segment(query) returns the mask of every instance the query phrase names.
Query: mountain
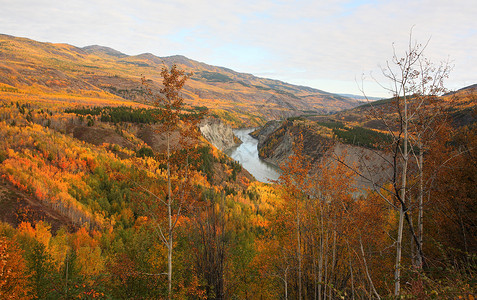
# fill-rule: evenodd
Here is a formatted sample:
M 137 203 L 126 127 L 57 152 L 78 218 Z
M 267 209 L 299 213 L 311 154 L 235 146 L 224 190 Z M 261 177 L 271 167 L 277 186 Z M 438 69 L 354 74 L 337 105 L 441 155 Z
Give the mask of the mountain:
M 126 57 L 127 55 L 114 49 L 107 47 L 96 45 L 90 45 L 92 46 L 88 46 L 81 48 L 84 50 L 88 53 L 94 53 L 98 55 L 98 57 L 100 53 L 102 53 L 107 56 L 111 56 L 120 57 L 118 58 Z
M 397 298 L 391 288 L 395 283 L 396 249 L 402 249 L 401 269 L 403 282 L 398 298 L 424 298 L 438 294 L 443 299 L 473 299 L 477 292 L 475 281 L 477 250 L 477 188 L 477 90 L 465 89 L 422 105 L 415 96 L 408 99 L 410 118 L 409 147 L 401 147 L 404 136 L 399 134 L 390 139 L 387 129 L 399 127 L 403 114 L 389 109 L 392 98 L 327 115 L 310 114 L 272 122 L 258 131 L 260 157 L 280 163 L 295 150 L 301 150 L 283 169 L 281 180 L 268 184 L 257 182 L 241 165 L 211 144 L 226 148 L 238 143 L 228 126 L 217 120 L 203 120 L 199 127 L 203 135 L 194 147 L 185 147 L 195 136 L 184 117 L 178 124 L 186 136 L 182 139 L 178 131 L 165 133 L 160 110 L 145 109 L 141 73 L 156 92 L 160 85 L 160 65 L 176 63 L 193 74 L 185 91 L 189 104 L 212 107 L 211 114 L 220 114 L 224 120 L 247 124 L 273 117 L 300 113 L 299 105 L 312 107 L 319 102 L 327 109 L 347 107 L 335 95 L 207 65 L 179 56 L 160 58 L 150 54 L 130 56 L 102 46 L 79 48 L 70 45 L 43 43 L 0 35 L 0 298 L 29 299 L 281 299 L 310 299 L 319 294 L 331 298 Z M 425 260 L 422 264 L 411 258 L 421 254 L 415 241 L 416 237 L 424 237 Z M 456 127 L 439 122 L 424 133 L 420 129 L 428 122 L 448 120 L 449 115 Z M 269 110 L 257 109 L 266 95 L 280 99 L 284 103 L 269 101 Z M 195 113 L 205 111 L 203 107 L 184 107 L 184 111 Z M 417 152 L 415 140 L 425 141 Z M 405 149 L 410 150 L 408 159 L 401 158 Z M 361 193 L 354 187 L 370 187 Z M 328 157 L 323 150 L 334 150 Z
M 381 97 L 373 97 L 360 95 L 350 94 L 338 94 L 340 95 L 344 97 L 345 97 L 361 101 L 371 100 L 370 101 L 380 100 L 383 98 Z
M 457 91 L 473 91 L 477 90 L 477 84 L 474 84 L 460 89 Z
M 329 113 L 356 106 L 357 100 L 307 87 L 289 84 L 281 81 L 257 77 L 250 74 L 240 73 L 223 67 L 213 66 L 178 55 L 165 57 L 159 57 L 149 53 L 131 56 L 110 48 L 96 45 L 81 48 L 66 44 L 43 43 L 28 39 L 4 35 L 0 35 L 0 86 L 4 89 L 24 94 L 61 95 L 72 95 L 114 100 L 144 102 L 145 92 L 141 80 L 142 75 L 148 80 L 150 88 L 155 92 L 159 90 L 162 80 L 160 73 L 162 67 L 176 65 L 192 75 L 183 90 L 184 96 L 188 104 L 195 106 L 205 106 L 219 111 L 224 118 L 237 118 L 246 123 L 248 121 L 262 123 L 267 120 L 297 115 L 305 113 Z

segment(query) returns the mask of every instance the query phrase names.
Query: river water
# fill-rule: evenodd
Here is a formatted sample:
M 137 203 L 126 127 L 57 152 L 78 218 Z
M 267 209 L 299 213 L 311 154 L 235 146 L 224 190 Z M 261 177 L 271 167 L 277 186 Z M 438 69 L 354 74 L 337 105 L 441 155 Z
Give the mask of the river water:
M 232 148 L 226 151 L 226 154 L 237 161 L 259 181 L 268 183 L 272 180 L 277 180 L 279 176 L 279 169 L 275 166 L 264 161 L 259 158 L 257 146 L 259 141 L 248 134 L 255 129 L 235 129 L 234 133 L 243 143 L 237 147 Z

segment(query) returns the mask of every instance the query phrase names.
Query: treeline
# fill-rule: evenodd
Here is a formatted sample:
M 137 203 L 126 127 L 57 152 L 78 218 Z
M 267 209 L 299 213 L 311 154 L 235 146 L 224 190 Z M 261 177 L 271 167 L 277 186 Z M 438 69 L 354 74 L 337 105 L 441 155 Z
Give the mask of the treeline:
M 274 239 L 269 241 L 262 254 L 266 259 L 263 268 L 271 275 L 282 279 L 282 297 L 294 299 L 374 299 L 390 297 L 397 293 L 404 298 L 436 298 L 443 299 L 456 298 L 471 299 L 477 291 L 472 279 L 477 273 L 477 241 L 473 224 L 477 213 L 468 206 L 477 204 L 477 191 L 472 183 L 477 177 L 476 160 L 477 126 L 473 125 L 450 136 L 448 127 L 440 132 L 430 143 L 425 159 L 426 165 L 422 174 L 416 166 L 409 166 L 408 179 L 411 183 L 407 186 L 410 217 L 405 221 L 401 246 L 400 279 L 406 282 L 397 291 L 393 290 L 396 253 L 396 234 L 399 227 L 399 211 L 396 207 L 396 197 L 391 188 L 392 177 L 377 189 L 357 197 L 352 187 L 355 180 L 366 178 L 366 173 L 362 173 L 340 162 L 339 157 L 315 163 L 303 154 L 303 145 L 295 145 L 295 153 L 283 167 L 278 187 L 281 200 L 269 228 Z M 425 218 L 424 232 L 423 263 L 418 263 L 418 249 L 415 243 L 414 236 L 420 218 Z M 418 198 L 425 192 L 427 199 L 421 204 L 426 210 L 424 214 L 418 214 Z M 421 173 L 426 187 L 423 193 L 417 184 Z M 442 166 L 444 156 L 452 159 L 452 165 Z
M 64 227 L 53 234 L 49 225 L 41 221 L 35 224 L 24 222 L 17 229 L 0 222 L 0 256 L 5 257 L 0 264 L 4 270 L 9 270 L 10 277 L 1 275 L 0 290 L 0 297 L 14 296 L 20 299 L 67 299 L 71 298 L 90 299 L 156 299 L 165 297 L 168 291 L 163 273 L 165 253 L 161 243 L 157 238 L 152 220 L 142 211 L 141 215 L 134 216 L 134 222 L 127 226 L 122 223 L 115 226 L 113 230 L 93 230 L 83 227 L 74 232 L 68 232 Z M 232 195 L 226 196 L 209 189 L 202 189 L 199 205 L 186 214 L 177 233 L 174 285 L 174 299 L 212 299 L 217 297 L 230 298 L 234 295 L 250 298 L 257 293 L 267 294 L 266 290 L 261 292 L 256 276 L 260 273 L 254 260 L 256 249 L 254 245 L 259 231 L 257 225 L 262 217 L 252 210 L 245 195 Z
M 241 166 L 210 147 L 200 146 L 191 158 L 186 202 L 178 219 L 175 235 L 173 293 L 175 299 L 281 299 L 385 298 L 392 295 L 395 235 L 399 220 L 397 211 L 374 193 L 357 197 L 350 188 L 355 178 L 350 170 L 340 165 L 326 164 L 312 167 L 322 170 L 311 177 L 309 160 L 296 154 L 284 169 L 279 185 L 267 185 L 238 178 Z M 15 295 L 20 298 L 154 299 L 167 297 L 166 271 L 167 251 L 157 231 L 157 225 L 167 223 L 167 216 L 160 204 L 166 192 L 166 167 L 161 157 L 142 144 L 134 152 L 115 146 L 89 146 L 48 128 L 18 121 L 22 127 L 4 122 L 0 124 L 2 139 L 0 152 L 2 176 L 27 193 L 45 202 L 67 203 L 78 212 L 69 216 L 76 222 L 79 229 L 73 233 L 63 229 L 53 233 L 46 223 L 24 223 L 17 228 L 0 224 L 0 252 L 5 258 L 0 264 L 13 275 L 0 280 L 0 296 Z M 402 287 L 401 295 L 405 297 L 430 297 L 445 298 L 468 297 L 476 292 L 474 285 L 477 243 L 474 232 L 475 212 L 470 208 L 476 205 L 475 168 L 476 130 L 476 126 L 467 128 L 457 135 L 435 138 L 426 156 L 426 168 L 432 169 L 445 157 L 454 157 L 451 166 L 440 168 L 438 174 L 427 172 L 436 183 L 429 191 L 426 215 L 426 262 L 422 271 L 417 272 L 412 265 L 415 249 L 408 231 L 404 231 L 402 272 L 407 284 Z M 218 163 L 229 175 L 218 185 L 210 184 Z M 183 166 L 179 153 L 173 169 Z M 242 187 L 230 183 L 242 179 Z M 417 214 L 412 214 L 411 221 L 416 222 Z M 176 186 L 180 186 L 180 178 L 175 178 Z M 458 155 L 459 148 L 468 150 Z M 392 199 L 387 191 L 380 192 Z M 418 195 L 412 190 L 409 197 Z
M 136 108 L 121 106 L 116 107 L 93 107 L 73 108 L 65 110 L 66 113 L 73 113 L 79 116 L 95 116 L 99 117 L 99 120 L 103 122 L 110 122 L 117 123 L 124 122 L 144 124 L 152 124 L 156 122 L 154 115 L 160 113 L 159 110 L 140 108 Z
M 357 145 L 371 149 L 381 149 L 392 142 L 392 138 L 389 134 L 380 132 L 362 127 L 358 126 L 346 126 L 340 122 L 316 122 L 320 125 L 332 129 L 333 134 L 341 141 L 347 144 Z
M 137 108 L 122 106 L 117 106 L 113 107 L 107 106 L 101 107 L 86 107 L 65 109 L 65 113 L 72 113 L 82 117 L 92 116 L 97 117 L 102 122 L 106 122 L 119 123 L 124 122 L 142 124 L 154 124 L 161 120 L 161 109 L 145 108 Z M 184 110 L 191 114 L 198 114 L 209 109 L 205 107 L 196 107 Z

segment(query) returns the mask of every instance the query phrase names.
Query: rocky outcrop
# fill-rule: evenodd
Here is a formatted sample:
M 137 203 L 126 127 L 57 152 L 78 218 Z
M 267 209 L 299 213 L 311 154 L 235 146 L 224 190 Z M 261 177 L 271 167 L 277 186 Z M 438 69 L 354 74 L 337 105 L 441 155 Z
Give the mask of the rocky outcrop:
M 340 143 L 336 143 L 331 150 L 327 159 L 334 162 L 338 162 L 346 165 L 357 174 L 361 174 L 361 176 L 355 176 L 355 181 L 354 186 L 361 189 L 361 188 L 374 189 L 373 183 L 380 184 L 391 181 L 393 174 L 389 163 L 392 159 L 390 155 L 378 150 L 374 150 L 354 145 Z
M 257 139 L 258 139 L 258 150 L 262 147 L 269 136 L 282 125 L 282 121 L 273 120 L 266 123 L 265 125 L 250 133 L 251 136 Z
M 259 139 L 258 148 L 260 158 L 277 166 L 285 162 L 294 151 L 293 144 L 297 139 L 303 139 L 303 153 L 310 157 L 313 161 L 319 159 L 332 143 L 331 140 L 314 133 L 310 128 L 301 125 L 297 122 L 288 120 L 286 121 L 275 121 L 269 122 L 259 130 L 255 131 L 253 136 Z
M 218 149 L 223 151 L 238 145 L 240 141 L 234 134 L 231 127 L 227 125 L 220 120 L 215 118 L 207 118 L 201 122 L 199 127 L 202 134 L 206 139 Z
M 267 155 L 262 154 L 264 151 L 259 150 L 259 154 L 260 158 L 273 165 L 278 166 L 282 165 L 293 153 L 293 139 L 291 135 L 284 135 L 280 140 L 275 146 L 272 151 L 269 151 Z M 265 145 L 265 140 L 264 143 Z
M 254 131 L 254 136 L 260 140 L 258 147 L 260 158 L 275 165 L 282 165 L 294 152 L 294 142 L 301 140 L 300 144 L 303 145 L 303 154 L 309 159 L 312 164 L 316 165 L 324 160 L 328 164 L 342 163 L 353 169 L 357 173 L 364 175 L 362 176 L 357 176 L 354 186 L 360 189 L 365 188 L 372 188 L 372 182 L 378 183 L 385 181 L 391 176 L 389 166 L 387 162 L 389 158 L 386 154 L 378 150 L 374 150 L 359 146 L 342 143 L 319 134 L 316 131 L 309 123 L 289 120 L 272 124 L 267 123 L 262 129 Z

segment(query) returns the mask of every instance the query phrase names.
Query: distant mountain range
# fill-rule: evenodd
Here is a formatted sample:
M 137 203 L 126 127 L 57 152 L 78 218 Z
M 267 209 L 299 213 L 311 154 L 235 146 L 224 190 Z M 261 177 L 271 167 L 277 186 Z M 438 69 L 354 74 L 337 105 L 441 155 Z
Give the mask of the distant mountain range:
M 39 42 L 29 39 L 0 34 L 0 87 L 9 90 L 16 90 L 23 93 L 86 95 L 97 97 L 119 97 L 133 101 L 143 101 L 145 95 L 141 80 L 142 75 L 148 79 L 153 90 L 157 91 L 161 85 L 160 69 L 165 65 L 169 67 L 175 64 L 187 72 L 193 73 L 183 90 L 184 96 L 189 105 L 206 107 L 230 112 L 245 118 L 249 115 L 259 116 L 263 121 L 306 113 L 329 113 L 358 106 L 358 101 L 351 97 L 329 93 L 313 88 L 289 84 L 281 81 L 257 77 L 250 74 L 236 72 L 227 68 L 209 65 L 179 55 L 166 57 L 158 57 L 149 53 L 131 56 L 110 48 L 96 45 L 81 48 L 66 44 L 56 44 Z
M 384 99 L 381 97 L 373 97 L 360 95 L 348 94 L 338 94 L 344 97 L 345 97 L 353 99 L 360 101 L 364 101 L 368 100 L 372 101 Z

